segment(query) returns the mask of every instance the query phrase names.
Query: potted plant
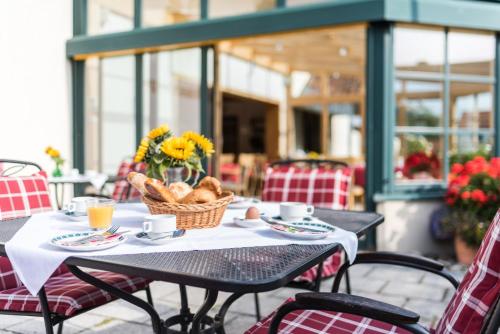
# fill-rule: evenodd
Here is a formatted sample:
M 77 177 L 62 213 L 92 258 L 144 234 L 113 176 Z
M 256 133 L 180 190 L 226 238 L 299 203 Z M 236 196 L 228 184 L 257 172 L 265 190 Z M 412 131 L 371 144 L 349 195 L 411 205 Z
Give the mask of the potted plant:
M 164 124 L 150 131 L 147 136 L 142 139 L 134 158 L 135 163 L 144 162 L 147 164 L 146 172 L 149 177 L 158 179 L 166 183 L 176 182 L 190 179 L 193 171 L 198 173 L 203 172 L 202 159 L 209 157 L 214 153 L 214 147 L 212 142 L 202 135 L 195 132 L 189 131 L 185 132 L 179 137 L 174 136 L 168 126 Z
M 45 149 L 45 153 L 50 156 L 50 158 L 54 161 L 55 165 L 55 169 L 53 170 L 52 175 L 54 177 L 61 177 L 63 174 L 61 168 L 64 163 L 65 160 L 60 156 L 60 152 L 50 146 L 49 146 Z
M 424 137 L 409 137 L 407 140 L 407 155 L 404 161 L 403 169 L 402 171 L 404 176 L 409 179 L 432 179 L 439 178 L 440 174 L 440 162 L 436 155 L 432 150 L 432 144 L 427 141 Z
M 458 163 L 454 163 L 451 167 L 446 198 L 446 204 L 450 207 L 450 212 L 444 222 L 446 227 L 452 230 L 455 234 L 455 249 L 458 261 L 465 264 L 470 264 L 484 236 L 493 217 L 500 206 L 500 158 L 496 157 L 487 160 L 481 156 L 476 156 L 472 160 L 468 161 L 463 164 Z

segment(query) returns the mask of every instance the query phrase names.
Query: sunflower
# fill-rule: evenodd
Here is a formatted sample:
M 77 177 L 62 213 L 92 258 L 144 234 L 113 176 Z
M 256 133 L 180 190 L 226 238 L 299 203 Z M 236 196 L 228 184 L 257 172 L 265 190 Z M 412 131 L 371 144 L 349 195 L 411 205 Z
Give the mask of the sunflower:
M 202 135 L 199 134 L 192 131 L 187 131 L 181 136 L 184 138 L 192 142 L 207 156 L 211 156 L 214 152 L 214 146 L 212 142 L 207 138 Z
M 145 157 L 147 152 L 148 152 L 149 143 L 150 139 L 148 137 L 144 137 L 141 141 L 141 142 L 137 150 L 136 154 L 134 158 L 134 162 L 138 163 L 144 160 Z
M 193 155 L 195 148 L 195 144 L 185 138 L 181 137 L 177 138 L 176 137 L 172 137 L 165 140 L 161 145 L 161 150 L 169 157 L 175 159 L 184 161 L 189 159 Z
M 156 139 L 158 137 L 162 136 L 168 132 L 169 130 L 169 128 L 167 124 L 164 124 L 152 130 L 148 133 L 147 137 L 152 140 Z

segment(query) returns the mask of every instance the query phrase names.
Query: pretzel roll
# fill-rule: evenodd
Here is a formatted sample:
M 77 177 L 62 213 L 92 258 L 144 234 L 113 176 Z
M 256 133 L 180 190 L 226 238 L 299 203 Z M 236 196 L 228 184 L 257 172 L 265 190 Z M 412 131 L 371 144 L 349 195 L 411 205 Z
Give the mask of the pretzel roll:
M 165 202 L 170 203 L 177 203 L 176 199 L 167 187 L 165 187 L 161 181 L 154 179 L 149 178 L 145 181 L 144 185 L 148 196 L 154 199 Z
M 199 183 L 197 188 L 199 189 L 203 188 L 211 191 L 215 193 L 217 197 L 221 195 L 222 193 L 221 183 L 216 178 L 208 176 L 206 176 Z
M 181 201 L 182 204 L 202 204 L 212 202 L 217 200 L 217 196 L 213 191 L 203 188 L 197 188 L 185 196 Z

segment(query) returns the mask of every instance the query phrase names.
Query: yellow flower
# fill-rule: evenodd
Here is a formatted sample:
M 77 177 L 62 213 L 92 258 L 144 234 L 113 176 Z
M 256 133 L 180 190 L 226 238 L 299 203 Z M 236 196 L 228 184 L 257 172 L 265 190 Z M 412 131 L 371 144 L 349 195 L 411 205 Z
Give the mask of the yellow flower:
M 141 142 L 137 150 L 136 154 L 134 158 L 134 162 L 138 163 L 144 160 L 146 154 L 148 150 L 149 145 L 149 141 L 150 141 L 148 137 L 144 137 L 141 141 Z
M 158 137 L 163 135 L 169 131 L 169 128 L 167 124 L 164 124 L 152 130 L 148 133 L 148 138 L 153 140 L 154 139 Z
M 195 144 L 185 138 L 181 137 L 178 138 L 174 137 L 165 140 L 161 145 L 161 150 L 168 156 L 175 159 L 180 160 L 187 160 L 193 155 L 195 148 Z
M 202 135 L 199 134 L 191 131 L 187 131 L 181 136 L 188 140 L 193 142 L 203 151 L 206 156 L 211 156 L 214 152 L 214 146 L 212 142 L 207 138 Z
M 50 152 L 53 150 L 51 146 L 47 146 L 45 150 L 45 153 L 50 155 L 49 151 Z
M 56 158 L 60 157 L 60 152 L 58 150 L 54 149 L 52 149 L 49 153 L 49 154 L 52 158 Z

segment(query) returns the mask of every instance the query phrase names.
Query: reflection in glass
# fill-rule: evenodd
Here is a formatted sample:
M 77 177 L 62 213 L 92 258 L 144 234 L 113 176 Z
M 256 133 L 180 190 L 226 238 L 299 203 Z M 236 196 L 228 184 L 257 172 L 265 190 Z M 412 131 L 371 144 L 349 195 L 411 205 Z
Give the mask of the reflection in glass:
M 329 106 L 330 136 L 330 153 L 334 158 L 362 157 L 362 152 L 362 117 L 360 114 L 358 104 L 348 103 L 338 103 Z
M 147 27 L 152 26 L 158 26 L 179 23 L 196 20 L 200 19 L 200 0 L 142 0 L 142 25 Z
M 303 156 L 311 152 L 315 152 L 317 153 L 321 152 L 321 105 L 312 105 L 308 106 L 293 107 L 295 130 L 295 140 L 296 154 L 299 156 Z
M 465 154 L 472 153 L 480 151 L 490 153 L 492 150 L 494 139 L 492 133 L 478 133 L 474 134 L 466 134 L 454 135 L 450 136 L 450 144 L 449 148 L 450 154 L 450 161 L 454 161 L 454 156 L 460 154 Z
M 143 58 L 143 89 L 143 111 L 144 135 L 150 129 L 164 123 L 168 124 L 175 134 L 179 135 L 188 130 L 200 131 L 200 98 L 199 94 L 201 66 L 201 52 L 199 48 L 145 54 Z
M 348 75 L 341 75 L 337 72 L 336 72 L 329 76 L 329 87 L 331 95 L 342 95 L 355 94 L 359 94 L 361 89 L 362 84 L 360 76 Z
M 87 8 L 88 12 L 87 15 L 88 19 L 87 26 L 87 30 L 89 35 L 108 33 L 130 30 L 133 29 L 134 4 L 134 0 L 88 0 Z
M 493 76 L 493 62 L 495 58 L 495 39 L 493 34 L 484 34 L 459 32 L 451 31 L 448 36 L 449 54 L 450 69 L 451 73 Z
M 445 35 L 443 29 L 437 30 L 418 28 L 410 28 L 402 26 L 397 26 L 394 32 L 394 61 L 397 71 L 424 72 L 442 72 L 445 56 L 444 49 Z
M 442 179 L 442 169 L 444 137 L 440 135 L 426 135 L 400 134 L 395 137 L 394 144 L 394 159 L 395 175 L 396 181 L 400 183 L 411 182 L 435 182 Z
M 486 84 L 452 82 L 450 88 L 450 104 L 451 126 L 459 128 L 477 128 L 485 129 L 493 127 L 493 86 Z
M 85 114 L 86 124 L 85 128 L 86 168 L 111 174 L 115 173 L 121 161 L 134 155 L 135 149 L 134 86 L 134 56 L 125 56 L 121 57 L 105 58 L 100 60 L 96 58 L 86 61 Z
M 208 11 L 210 19 L 211 18 L 229 16 L 231 16 L 268 10 L 275 8 L 275 0 L 240 0 L 236 1 L 218 0 L 209 0 L 209 7 Z
M 397 80 L 395 83 L 396 103 L 397 107 L 396 114 L 396 122 L 397 126 L 402 126 L 435 127 L 442 126 L 443 122 L 443 110 L 442 87 L 442 83 L 438 82 L 412 81 L 406 80 Z

